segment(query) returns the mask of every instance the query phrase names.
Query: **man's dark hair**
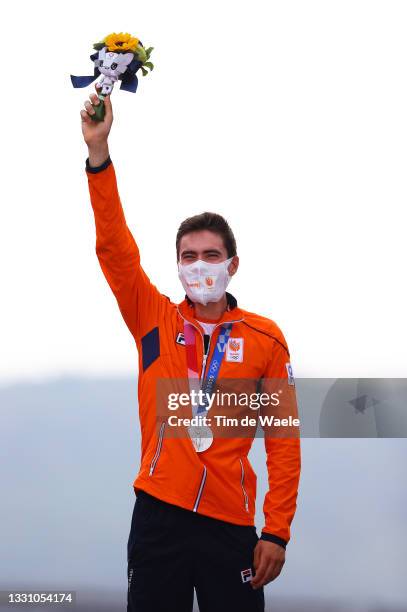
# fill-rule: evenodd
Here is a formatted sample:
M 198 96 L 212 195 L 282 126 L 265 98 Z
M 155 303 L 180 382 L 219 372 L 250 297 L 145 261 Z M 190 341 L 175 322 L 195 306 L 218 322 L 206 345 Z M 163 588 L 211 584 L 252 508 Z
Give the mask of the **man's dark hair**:
M 208 230 L 221 236 L 229 258 L 236 255 L 237 251 L 235 237 L 227 221 L 220 214 L 208 212 L 203 212 L 203 213 L 190 217 L 184 220 L 179 227 L 176 238 L 176 243 L 177 259 L 179 259 L 179 248 L 182 237 L 187 234 L 195 231 Z

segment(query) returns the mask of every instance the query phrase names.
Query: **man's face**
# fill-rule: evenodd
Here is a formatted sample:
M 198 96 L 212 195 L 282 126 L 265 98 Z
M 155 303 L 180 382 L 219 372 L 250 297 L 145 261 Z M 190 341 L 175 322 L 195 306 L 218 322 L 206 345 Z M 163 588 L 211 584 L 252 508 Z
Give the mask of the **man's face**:
M 201 230 L 185 234 L 181 239 L 179 249 L 179 264 L 186 265 L 193 263 L 198 260 L 202 260 L 209 263 L 219 263 L 228 259 L 228 254 L 222 238 L 219 234 L 206 230 Z M 237 271 L 239 260 L 238 256 L 235 256 L 229 266 L 229 274 L 232 275 Z

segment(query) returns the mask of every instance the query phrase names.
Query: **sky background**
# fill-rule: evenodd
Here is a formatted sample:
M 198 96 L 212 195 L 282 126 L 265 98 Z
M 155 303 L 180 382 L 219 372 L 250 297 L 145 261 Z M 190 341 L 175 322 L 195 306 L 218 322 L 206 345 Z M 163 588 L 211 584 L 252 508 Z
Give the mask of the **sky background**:
M 129 31 L 153 48 L 154 72 L 141 80 L 136 95 L 115 88 L 112 97 L 115 118 L 109 143 L 128 223 L 140 247 L 143 265 L 156 285 L 176 302 L 184 298 L 176 267 L 175 234 L 182 219 L 209 209 L 226 215 L 236 235 L 242 266 L 229 286 L 242 307 L 274 319 L 287 337 L 296 376 L 406 376 L 406 326 L 405 253 L 407 130 L 407 81 L 405 77 L 407 6 L 404 2 L 351 1 L 243 2 L 234 0 L 121 2 L 113 11 L 111 2 L 71 3 L 69 7 L 42 1 L 6 4 L 3 48 L 12 49 L 12 65 L 2 97 L 7 118 L 2 124 L 2 222 L 0 226 L 0 258 L 3 263 L 0 380 L 34 379 L 60 373 L 131 374 L 136 366 L 134 345 L 96 260 L 94 224 L 84 167 L 87 150 L 81 135 L 79 112 L 93 87 L 73 89 L 69 74 L 92 74 L 92 43 L 112 31 Z
M 97 262 L 95 251 L 95 232 L 85 171 L 86 147 L 82 138 L 79 113 L 92 88 L 73 89 L 69 76 L 92 74 L 92 44 L 111 32 L 128 31 L 153 48 L 154 72 L 141 80 L 137 95 L 115 89 L 112 95 L 114 117 L 109 147 L 128 224 L 140 248 L 143 266 L 154 283 L 177 303 L 184 297 L 176 270 L 175 233 L 183 218 L 209 209 L 227 217 L 237 237 L 240 268 L 229 287 L 243 308 L 274 319 L 286 335 L 296 377 L 407 377 L 407 344 L 405 262 L 407 127 L 407 3 L 395 0 L 219 1 L 159 0 L 60 4 L 44 0 L 7 4 L 3 9 L 3 116 L 1 138 L 2 198 L 0 232 L 1 287 L 0 346 L 0 452 L 2 471 L 0 587 L 11 587 L 16 576 L 40 587 L 46 583 L 121 592 L 126 588 L 125 549 L 134 499 L 131 486 L 138 469 L 137 350 Z M 285 574 L 267 591 L 281 597 L 344 600 L 346 610 L 385 610 L 406 604 L 406 440 L 392 439 L 304 439 L 302 481 Z M 264 453 L 257 440 L 251 459 L 259 473 L 258 528 L 266 482 Z

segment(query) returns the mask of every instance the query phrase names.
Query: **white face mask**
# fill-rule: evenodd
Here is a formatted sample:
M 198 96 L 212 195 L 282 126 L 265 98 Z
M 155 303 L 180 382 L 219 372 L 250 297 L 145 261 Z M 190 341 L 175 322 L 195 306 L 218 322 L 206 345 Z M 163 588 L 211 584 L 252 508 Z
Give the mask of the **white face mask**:
M 190 264 L 184 265 L 178 264 L 178 275 L 187 295 L 192 302 L 198 302 L 205 305 L 209 302 L 216 302 L 222 297 L 231 278 L 228 272 L 228 267 L 234 257 L 219 263 L 209 263 L 202 260 L 198 260 Z

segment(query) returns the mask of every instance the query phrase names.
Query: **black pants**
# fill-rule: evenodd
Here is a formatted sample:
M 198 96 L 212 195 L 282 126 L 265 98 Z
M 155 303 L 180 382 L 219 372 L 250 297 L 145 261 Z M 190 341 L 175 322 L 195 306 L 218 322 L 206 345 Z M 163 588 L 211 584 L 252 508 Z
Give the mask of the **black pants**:
M 201 515 L 162 501 L 140 490 L 135 501 L 128 543 L 128 601 L 127 612 L 191 612 L 193 608 L 193 596 L 195 587 L 200 612 L 223 612 L 230 610 L 237 612 L 264 612 L 264 588 L 254 590 L 247 579 L 251 571 L 254 576 L 253 552 L 258 539 L 255 527 L 237 525 Z

